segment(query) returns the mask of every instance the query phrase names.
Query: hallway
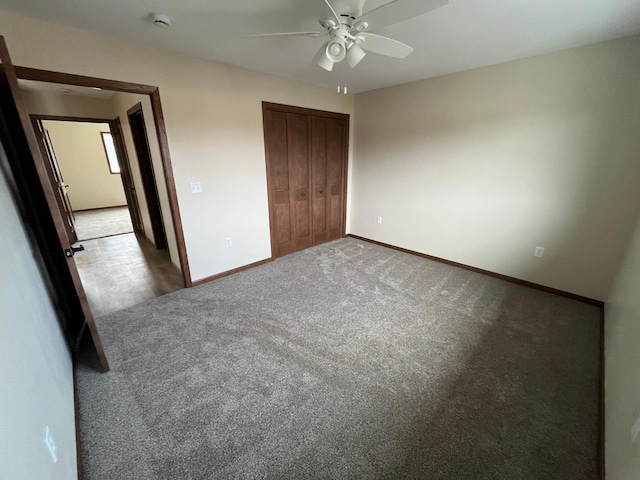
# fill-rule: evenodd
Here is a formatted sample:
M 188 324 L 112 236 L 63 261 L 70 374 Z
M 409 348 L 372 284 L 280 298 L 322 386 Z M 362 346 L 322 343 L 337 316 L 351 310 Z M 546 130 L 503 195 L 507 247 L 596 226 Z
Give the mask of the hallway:
M 78 238 L 78 241 L 85 241 L 104 237 L 129 233 L 134 231 L 129 210 L 127 206 L 118 206 L 116 207 L 111 207 L 74 212 L 75 220 L 75 227 Z
M 171 263 L 167 249 L 158 250 L 145 238 L 130 233 L 83 241 L 84 251 L 76 254 L 75 259 L 90 306 L 95 317 L 130 307 L 156 297 L 184 288 L 182 277 L 179 269 Z

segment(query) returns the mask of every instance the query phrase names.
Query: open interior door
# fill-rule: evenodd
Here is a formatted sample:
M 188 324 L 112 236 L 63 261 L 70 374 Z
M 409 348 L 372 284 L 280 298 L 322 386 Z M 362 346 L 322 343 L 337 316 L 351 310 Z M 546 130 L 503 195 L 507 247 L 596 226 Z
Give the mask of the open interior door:
M 120 169 L 121 178 L 130 215 L 135 233 L 144 235 L 144 227 L 132 172 L 124 141 L 121 123 L 119 117 L 114 118 L 109 124 Z
M 45 165 L 51 184 L 57 191 L 56 201 L 59 210 L 63 216 L 64 224 L 67 235 L 72 245 L 78 241 L 74 215 L 67 191 L 69 185 L 65 183 L 62 174 L 48 130 L 44 126 L 42 120 L 34 118 L 33 122 L 35 135 L 38 137 L 40 149 L 43 157 L 46 160 Z
M 58 311 L 62 327 L 71 349 L 75 350 L 81 339 L 86 326 L 90 332 L 91 340 L 103 371 L 108 371 L 109 367 L 95 323 L 73 257 L 75 252 L 65 226 L 65 221 L 56 199 L 58 194 L 50 179 L 39 145 L 38 139 L 21 96 L 16 75 L 4 38 L 0 35 L 0 58 L 2 69 L 0 76 L 0 133 L 5 149 L 9 150 L 8 157 L 22 209 L 37 245 L 50 288 L 55 307 Z

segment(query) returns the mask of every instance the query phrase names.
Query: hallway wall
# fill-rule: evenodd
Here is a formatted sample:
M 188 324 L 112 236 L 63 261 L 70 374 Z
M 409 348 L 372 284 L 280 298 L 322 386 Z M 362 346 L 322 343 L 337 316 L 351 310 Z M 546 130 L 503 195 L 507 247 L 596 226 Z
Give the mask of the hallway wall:
M 109 132 L 109 124 L 88 123 L 47 120 L 43 122 L 44 126 L 48 130 L 65 183 L 70 186 L 67 190 L 73 211 L 122 206 L 127 204 L 120 174 L 111 173 L 108 164 L 106 155 L 101 136 L 101 132 Z

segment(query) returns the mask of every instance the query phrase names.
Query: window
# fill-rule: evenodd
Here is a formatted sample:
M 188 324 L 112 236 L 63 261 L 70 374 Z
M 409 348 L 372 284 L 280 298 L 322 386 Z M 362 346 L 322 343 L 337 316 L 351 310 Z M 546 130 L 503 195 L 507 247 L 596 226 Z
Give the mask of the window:
M 111 174 L 120 174 L 120 168 L 112 136 L 110 132 L 101 132 L 101 135 L 103 144 L 107 158 L 110 171 Z

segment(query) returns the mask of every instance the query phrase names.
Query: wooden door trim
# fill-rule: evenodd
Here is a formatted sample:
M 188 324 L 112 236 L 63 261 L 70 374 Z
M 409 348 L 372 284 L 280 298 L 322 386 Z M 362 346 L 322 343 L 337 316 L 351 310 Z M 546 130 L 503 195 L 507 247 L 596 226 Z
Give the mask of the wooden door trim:
M 186 287 L 193 286 L 187 254 L 185 241 L 171 160 L 166 129 L 159 90 L 158 86 L 153 86 L 128 82 L 71 74 L 18 66 L 13 66 L 18 78 L 22 79 L 89 87 L 95 87 L 118 92 L 148 95 L 150 98 L 163 166 L 165 180 L 176 239 L 178 254 L 184 282 Z
M 45 70 L 19 66 L 15 65 L 14 68 L 19 79 L 30 80 L 79 86 L 101 88 L 107 90 L 129 93 L 151 95 L 159 87 L 135 83 L 100 78 L 80 75 Z
M 271 180 L 271 164 L 268 147 L 269 131 L 269 124 L 267 120 L 269 112 L 288 113 L 344 120 L 345 124 L 345 131 L 342 173 L 343 177 L 343 198 L 342 215 L 343 219 L 341 236 L 346 238 L 347 197 L 348 175 L 349 135 L 350 119 L 350 115 L 341 113 L 325 111 L 295 106 L 286 105 L 263 101 L 262 103 L 263 123 L 263 130 L 265 154 L 268 198 L 271 248 L 271 258 L 276 258 L 276 248 L 277 242 L 275 228 L 275 214 L 273 206 L 275 203 L 273 196 L 273 186 Z
M 148 137 L 143 110 L 141 101 L 126 111 L 126 113 L 129 123 L 129 128 L 131 132 L 145 198 L 150 221 L 154 244 L 157 249 L 161 249 L 168 248 L 168 244 L 166 230 L 162 216 L 162 208 L 161 206 L 151 151 L 149 144 Z M 132 117 L 139 117 L 140 124 L 136 128 L 141 130 L 134 135 L 134 128 L 132 121 Z M 136 137 L 140 135 L 144 136 L 144 144 L 140 146 Z M 143 148 L 147 158 L 141 160 L 139 149 Z
M 126 114 L 129 118 L 129 116 L 137 113 L 142 112 L 142 104 L 143 103 L 139 102 L 138 103 L 134 105 L 126 111 Z
M 350 117 L 349 114 L 312 109 L 304 107 L 294 106 L 274 103 L 263 101 L 262 104 L 263 108 L 263 112 L 268 109 L 269 110 L 276 111 L 284 113 L 288 113 L 306 115 L 339 119 L 348 121 Z

